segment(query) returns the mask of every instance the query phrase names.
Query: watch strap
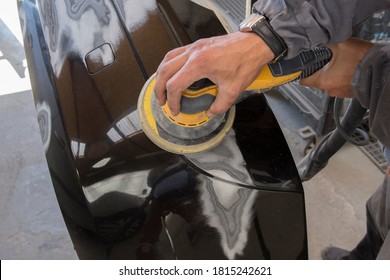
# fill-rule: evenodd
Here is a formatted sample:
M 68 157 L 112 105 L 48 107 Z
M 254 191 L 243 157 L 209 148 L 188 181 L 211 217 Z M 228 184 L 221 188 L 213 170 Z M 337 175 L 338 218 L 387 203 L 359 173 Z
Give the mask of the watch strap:
M 270 48 L 273 52 L 275 56 L 273 62 L 275 62 L 279 60 L 284 56 L 287 51 L 287 47 L 285 43 L 281 37 L 276 33 L 265 17 L 264 19 L 258 22 L 252 26 L 252 31 L 259 35 Z
M 268 20 L 265 16 L 255 13 L 246 18 L 241 24 L 240 27 L 240 31 L 246 32 L 250 31 L 255 33 L 262 38 L 265 43 L 270 47 L 275 56 L 274 60 L 271 62 L 276 62 L 282 58 L 286 54 L 287 50 L 287 46 L 283 40 L 275 31 L 270 24 Z

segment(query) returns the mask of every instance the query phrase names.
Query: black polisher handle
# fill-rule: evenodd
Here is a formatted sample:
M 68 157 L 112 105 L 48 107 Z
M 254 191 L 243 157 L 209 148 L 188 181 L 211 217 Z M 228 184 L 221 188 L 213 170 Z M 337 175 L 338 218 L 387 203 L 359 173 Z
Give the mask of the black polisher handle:
M 283 59 L 275 63 L 270 63 L 267 65 L 272 75 L 275 80 L 279 77 L 290 75 L 296 73 L 301 72 L 297 78 L 289 81 L 288 82 L 296 81 L 309 76 L 325 66 L 332 58 L 332 53 L 330 49 L 326 47 L 320 47 L 301 52 L 298 56 L 291 59 Z M 181 101 L 181 113 L 194 114 L 201 112 L 206 111 L 214 101 L 217 95 L 212 94 L 207 94 L 207 92 L 202 94 L 196 98 L 190 98 L 183 95 Z M 202 79 L 192 84 L 188 89 L 189 91 L 196 92 L 214 85 L 209 79 Z M 243 92 L 237 99 L 235 103 L 236 104 L 248 97 L 259 92 L 264 93 L 272 88 L 260 88 L 255 90 L 248 90 Z

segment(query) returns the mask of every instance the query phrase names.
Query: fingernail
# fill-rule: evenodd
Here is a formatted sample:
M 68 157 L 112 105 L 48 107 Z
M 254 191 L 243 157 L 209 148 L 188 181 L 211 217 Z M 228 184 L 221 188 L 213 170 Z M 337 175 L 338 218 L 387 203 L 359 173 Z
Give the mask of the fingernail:
M 209 118 L 215 117 L 214 116 L 214 114 L 210 112 L 206 112 L 206 116 Z

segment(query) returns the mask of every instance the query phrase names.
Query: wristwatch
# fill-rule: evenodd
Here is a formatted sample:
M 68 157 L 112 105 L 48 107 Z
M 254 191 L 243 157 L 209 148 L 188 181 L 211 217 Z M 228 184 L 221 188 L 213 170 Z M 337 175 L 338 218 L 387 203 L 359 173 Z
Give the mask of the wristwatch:
M 280 60 L 287 52 L 287 46 L 283 40 L 274 30 L 269 23 L 266 17 L 257 13 L 253 13 L 248 17 L 241 22 L 239 31 L 244 32 L 253 32 L 260 36 L 273 52 L 275 56 L 272 62 L 276 62 Z

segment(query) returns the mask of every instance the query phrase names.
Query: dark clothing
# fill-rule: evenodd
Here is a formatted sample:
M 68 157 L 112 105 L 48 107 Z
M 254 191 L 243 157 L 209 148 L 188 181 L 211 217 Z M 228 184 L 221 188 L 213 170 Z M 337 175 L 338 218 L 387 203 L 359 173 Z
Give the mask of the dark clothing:
M 288 47 L 288 57 L 295 57 L 301 50 L 342 42 L 351 36 L 354 28 L 373 13 L 381 10 L 390 8 L 390 0 L 325 0 L 258 0 L 254 6 L 254 10 L 266 16 L 275 30 L 284 40 Z M 368 51 L 354 72 L 352 87 L 355 95 L 362 105 L 370 110 L 370 130 L 386 148 L 385 154 L 389 153 L 390 147 L 390 45 L 383 45 L 377 44 Z M 390 259 L 390 184 L 387 174 L 383 184 L 367 202 L 368 232 L 366 236 L 358 247 L 362 248 L 368 244 L 373 248 L 372 258 Z M 377 251 L 380 247 L 379 256 Z
M 363 0 L 278 0 L 258 0 L 254 6 L 254 10 L 263 14 L 270 19 L 271 24 L 278 34 L 282 36 L 288 47 L 288 56 L 293 57 L 303 50 L 319 46 L 342 42 L 350 37 L 354 28 L 374 12 L 390 7 L 390 0 L 371 1 Z M 356 69 L 352 85 L 354 92 L 362 105 L 370 110 L 370 122 L 371 130 L 375 135 L 386 147 L 390 149 L 390 111 L 388 107 L 390 100 L 390 45 L 377 45 L 368 51 L 365 57 Z
M 259 0 L 254 4 L 254 9 L 269 18 L 272 26 L 279 35 L 282 36 L 289 49 L 289 57 L 294 57 L 302 50 L 335 43 L 341 42 L 351 37 L 353 28 L 370 16 L 374 12 L 390 7 L 390 0 L 375 0 L 371 1 L 365 0 Z
M 363 239 L 359 243 L 354 250 L 352 250 L 349 256 L 349 259 L 356 260 L 373 260 L 378 258 L 378 253 L 381 252 L 382 258 L 385 259 L 390 259 L 390 252 L 387 246 L 383 246 L 384 241 L 389 234 L 388 233 L 389 226 L 387 217 L 383 217 L 382 215 L 389 215 L 390 213 L 385 209 L 389 209 L 390 189 L 390 181 L 387 175 L 383 183 L 371 197 L 367 202 L 366 206 L 367 220 L 367 232 Z M 383 250 L 381 251 L 382 246 Z
M 377 44 L 368 51 L 355 71 L 352 83 L 355 93 L 362 106 L 370 110 L 370 115 L 369 119 L 370 123 L 370 128 L 372 132 L 385 147 L 390 148 L 390 74 L 390 45 L 383 45 Z

